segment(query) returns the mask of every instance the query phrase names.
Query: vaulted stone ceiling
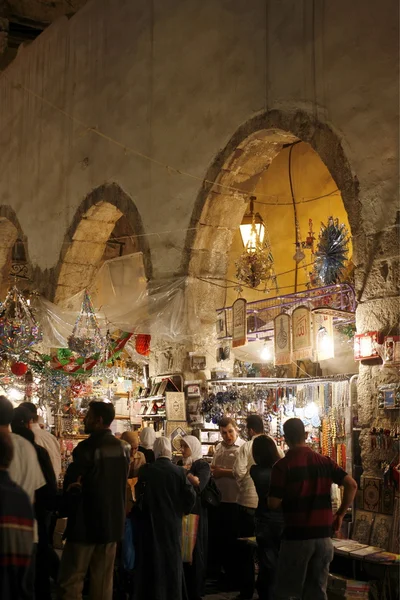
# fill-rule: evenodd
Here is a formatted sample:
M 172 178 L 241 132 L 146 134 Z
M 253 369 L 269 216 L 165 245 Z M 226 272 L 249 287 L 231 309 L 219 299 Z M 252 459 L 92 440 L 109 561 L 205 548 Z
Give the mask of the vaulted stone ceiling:
M 85 4 L 87 0 L 0 0 L 0 70 L 3 69 L 12 61 L 16 54 L 19 46 L 23 43 L 28 43 L 37 37 L 47 26 L 60 17 L 65 15 L 69 16 L 75 13 Z

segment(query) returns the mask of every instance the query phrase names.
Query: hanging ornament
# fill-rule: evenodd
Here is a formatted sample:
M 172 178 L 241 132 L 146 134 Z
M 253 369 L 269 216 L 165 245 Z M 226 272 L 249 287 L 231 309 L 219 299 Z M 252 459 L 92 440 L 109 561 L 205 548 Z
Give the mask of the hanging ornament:
M 114 344 L 109 331 L 107 331 L 102 350 L 95 366 L 92 371 L 92 375 L 96 377 L 108 379 L 113 379 L 116 374 L 116 370 L 113 365 L 113 357 L 115 353 L 115 344 Z
M 322 223 L 316 252 L 315 256 L 314 271 L 319 281 L 324 285 L 331 285 L 340 282 L 345 272 L 348 257 L 350 236 L 345 224 L 339 224 L 339 220 L 332 217 L 329 217 L 327 226 Z
M 24 297 L 15 286 L 8 293 L 4 302 L 0 304 L 0 354 L 6 354 L 17 359 L 22 355 L 27 352 L 30 347 L 42 340 L 42 334 L 31 309 Z
M 15 361 L 11 366 L 11 372 L 15 375 L 19 377 L 20 377 L 26 374 L 28 370 L 28 365 L 24 364 L 26 363 Z
M 72 334 L 68 339 L 68 348 L 83 357 L 89 357 L 102 351 L 104 340 L 101 334 L 91 299 L 87 291 L 85 289 L 81 310 L 79 315 L 75 323 Z

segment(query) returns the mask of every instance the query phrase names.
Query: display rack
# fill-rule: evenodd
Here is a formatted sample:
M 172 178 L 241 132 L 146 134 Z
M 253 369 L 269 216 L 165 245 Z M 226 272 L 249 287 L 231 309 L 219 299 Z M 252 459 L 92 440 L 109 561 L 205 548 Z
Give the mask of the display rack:
M 150 395 L 138 399 L 141 405 L 140 416 L 147 426 L 153 425 L 156 431 L 165 430 L 165 422 L 167 418 L 166 411 L 166 396 L 167 392 L 183 392 L 184 386 L 182 373 L 175 373 L 171 374 L 164 374 L 156 376 L 151 379 Z
M 205 421 L 202 431 L 202 444 L 210 446 L 215 443 L 213 433 L 218 431 L 216 424 L 223 414 L 231 416 L 237 421 L 243 437 L 246 437 L 245 422 L 249 413 L 257 413 L 262 415 L 266 432 L 273 436 L 279 445 L 284 445 L 282 424 L 287 418 L 297 416 L 305 422 L 309 437 L 309 442 L 314 449 L 329 455 L 350 472 L 352 429 L 352 405 L 350 389 L 352 374 L 310 378 L 244 378 L 214 379 L 208 381 L 208 396 L 203 402 Z

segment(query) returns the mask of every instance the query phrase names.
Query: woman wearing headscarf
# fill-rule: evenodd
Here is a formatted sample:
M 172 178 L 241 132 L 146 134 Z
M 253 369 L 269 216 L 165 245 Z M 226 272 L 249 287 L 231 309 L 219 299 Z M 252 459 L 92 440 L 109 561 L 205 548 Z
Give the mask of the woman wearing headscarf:
M 136 490 L 136 497 L 139 510 L 139 543 L 137 567 L 137 578 L 135 582 L 135 600 L 182 600 L 183 584 L 183 572 L 181 548 L 182 526 L 182 517 L 190 513 L 195 501 L 196 495 L 192 484 L 188 481 L 185 470 L 171 463 L 172 451 L 170 440 L 162 436 L 154 442 L 155 463 L 144 465 L 140 470 Z
M 124 534 L 121 550 L 122 554 L 122 573 L 121 584 L 125 590 L 129 590 L 132 586 L 131 581 L 131 576 L 135 563 L 136 538 L 137 536 L 135 524 L 136 524 L 135 517 L 133 511 L 135 496 L 135 487 L 140 469 L 146 462 L 144 455 L 138 451 L 139 441 L 138 433 L 133 431 L 124 431 L 121 436 L 121 441 L 128 446 L 130 457 L 130 463 L 127 482 L 126 505 L 126 516 Z
M 156 440 L 156 433 L 152 427 L 144 427 L 140 433 L 140 444 L 138 450 L 143 453 L 146 459 L 146 463 L 151 463 L 155 461 L 155 457 L 153 449 L 154 444 Z
M 204 593 L 207 558 L 208 530 L 208 518 L 207 507 L 202 503 L 201 494 L 208 483 L 210 478 L 210 467 L 206 460 L 203 459 L 201 443 L 195 436 L 189 435 L 181 439 L 181 448 L 184 466 L 187 470 L 187 478 L 193 486 L 196 493 L 196 503 L 191 513 L 199 515 L 199 520 L 197 536 L 193 554 L 192 564 L 184 563 L 184 571 L 188 600 L 201 600 Z

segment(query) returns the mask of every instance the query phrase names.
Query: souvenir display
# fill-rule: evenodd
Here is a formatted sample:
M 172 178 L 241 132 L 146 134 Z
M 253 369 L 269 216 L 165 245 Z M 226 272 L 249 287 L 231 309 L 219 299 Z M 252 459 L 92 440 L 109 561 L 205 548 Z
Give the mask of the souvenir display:
M 372 529 L 370 544 L 376 546 L 385 550 L 388 550 L 391 537 L 392 528 L 393 524 L 393 517 L 386 515 L 378 514 L 375 518 Z
M 363 492 L 364 510 L 375 512 L 380 512 L 381 489 L 381 485 L 382 481 L 377 478 L 364 477 Z
M 372 528 L 374 521 L 374 513 L 369 512 L 365 511 L 357 510 L 355 517 L 355 519 L 352 537 L 355 540 L 360 543 L 368 545 L 378 545 L 370 543 Z

